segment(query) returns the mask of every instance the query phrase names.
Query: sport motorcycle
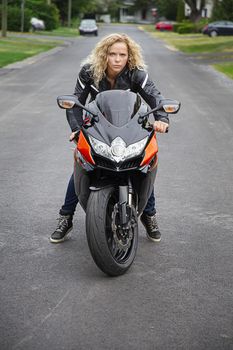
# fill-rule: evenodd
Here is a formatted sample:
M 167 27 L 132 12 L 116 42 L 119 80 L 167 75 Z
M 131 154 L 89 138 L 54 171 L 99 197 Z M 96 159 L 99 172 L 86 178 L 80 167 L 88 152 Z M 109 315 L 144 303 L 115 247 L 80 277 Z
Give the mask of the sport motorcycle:
M 152 192 L 156 175 L 158 162 L 158 146 L 154 129 L 150 119 L 150 115 L 164 115 L 177 113 L 180 108 L 180 102 L 169 99 L 163 99 L 155 108 L 151 109 L 143 102 L 139 95 L 129 91 L 119 90 L 110 90 L 99 93 L 95 100 L 83 106 L 75 95 L 64 95 L 57 98 L 58 105 L 62 108 L 69 109 L 80 106 L 84 112 L 84 122 L 78 134 L 74 156 L 74 176 L 75 190 L 80 203 L 86 214 L 86 234 L 89 248 L 96 265 L 106 274 L 110 276 L 118 276 L 124 274 L 129 268 L 135 259 L 138 243 L 138 219 L 146 205 Z

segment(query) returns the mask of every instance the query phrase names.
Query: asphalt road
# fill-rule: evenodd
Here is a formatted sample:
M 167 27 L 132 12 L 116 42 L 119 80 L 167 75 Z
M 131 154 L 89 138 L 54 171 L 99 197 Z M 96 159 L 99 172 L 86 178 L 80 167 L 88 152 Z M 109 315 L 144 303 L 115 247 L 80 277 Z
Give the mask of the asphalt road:
M 81 61 L 86 57 L 99 38 L 89 37 L 75 39 L 72 45 L 17 69 L 4 70 L 0 76 L 0 198 L 0 350 L 48 350 L 119 349 L 124 350 L 168 350 L 173 349 L 194 350 L 210 350 L 233 349 L 233 190 L 233 121 L 232 117 L 233 83 L 208 67 L 195 64 L 182 54 L 168 49 L 163 43 L 133 26 L 105 26 L 100 29 L 100 37 L 108 33 L 119 31 L 128 33 L 142 45 L 151 77 L 164 96 L 180 100 L 183 107 L 178 115 L 171 117 L 171 125 L 169 134 L 158 136 L 160 151 L 160 163 L 156 186 L 158 218 L 162 234 L 161 244 L 150 243 L 141 224 L 138 253 L 135 262 L 127 274 L 118 278 L 108 278 L 100 272 L 91 259 L 86 241 L 84 212 L 78 206 L 71 238 L 61 245 L 49 244 L 49 236 L 55 227 L 59 208 L 63 201 L 68 179 L 72 171 L 72 145 L 68 142 L 69 128 L 63 111 L 57 108 L 56 95 L 73 92 Z

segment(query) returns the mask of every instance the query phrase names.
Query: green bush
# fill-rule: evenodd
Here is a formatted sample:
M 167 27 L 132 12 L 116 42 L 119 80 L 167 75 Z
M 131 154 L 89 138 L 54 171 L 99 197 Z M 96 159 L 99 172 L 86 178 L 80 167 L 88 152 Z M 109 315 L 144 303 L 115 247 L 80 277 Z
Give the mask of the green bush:
M 197 33 L 202 32 L 202 30 L 207 23 L 208 25 L 209 20 L 208 22 L 208 19 L 201 19 L 199 22 L 195 23 L 195 29 Z
M 173 26 L 173 30 L 174 32 L 178 32 L 179 27 L 182 26 L 182 23 L 174 23 Z
M 14 7 L 8 6 L 7 13 L 8 13 L 7 18 L 7 30 L 12 31 L 20 31 L 21 29 L 21 9 L 18 7 Z M 31 26 L 30 24 L 30 20 L 32 16 L 32 14 L 31 10 L 27 9 L 25 9 L 24 14 L 24 31 L 27 32 L 28 32 Z M 0 8 L 0 27 L 1 25 L 2 15 L 1 10 L 1 6 Z
M 182 22 L 176 23 L 173 26 L 173 31 L 178 33 L 180 34 L 193 33 L 197 33 L 201 32 L 203 28 L 208 22 L 208 20 L 206 19 L 202 19 L 198 22 L 194 23 L 189 20 L 183 20 Z
M 191 24 L 184 24 L 180 26 L 179 27 L 177 32 L 180 34 L 184 34 L 197 32 L 196 31 L 195 25 L 190 23 Z
M 30 22 L 31 17 L 35 17 L 39 19 L 44 21 L 47 30 L 53 30 L 59 26 L 59 12 L 57 8 L 54 4 L 48 5 L 45 0 L 25 0 L 24 19 L 24 31 L 28 31 L 31 27 Z M 8 30 L 13 31 L 20 31 L 21 27 L 21 14 L 20 1 L 13 1 L 14 5 L 8 5 Z M 2 18 L 1 9 L 0 5 L 0 24 Z
M 29 8 L 33 14 L 33 17 L 35 17 L 39 19 L 44 21 L 46 30 L 51 30 L 56 29 L 59 25 L 59 12 L 57 8 L 54 4 L 49 5 L 42 0 L 35 3 L 34 1 L 30 0 L 28 0 L 26 3 L 27 8 Z

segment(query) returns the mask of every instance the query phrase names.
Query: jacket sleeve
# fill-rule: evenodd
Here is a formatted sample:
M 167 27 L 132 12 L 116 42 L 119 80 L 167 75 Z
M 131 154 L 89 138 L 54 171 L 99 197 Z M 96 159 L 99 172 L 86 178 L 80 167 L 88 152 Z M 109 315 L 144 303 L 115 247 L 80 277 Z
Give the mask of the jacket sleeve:
M 88 70 L 89 66 L 85 65 L 86 66 L 83 66 L 78 76 L 75 88 L 74 95 L 76 95 L 81 103 L 85 105 L 88 95 L 90 91 L 90 86 L 92 82 L 92 79 Z M 78 107 L 74 108 L 66 111 L 67 120 L 73 132 L 79 130 L 83 123 L 82 113 L 82 108 Z
M 151 109 L 155 108 L 164 97 L 162 96 L 160 92 L 156 87 L 153 81 L 151 81 L 149 77 L 147 72 L 143 70 L 136 69 L 133 74 L 132 78 L 133 82 L 133 91 L 138 92 L 145 101 L 151 108 Z M 160 112 L 155 114 L 154 115 L 155 120 L 160 120 L 169 123 L 168 113 L 160 111 L 162 112 Z

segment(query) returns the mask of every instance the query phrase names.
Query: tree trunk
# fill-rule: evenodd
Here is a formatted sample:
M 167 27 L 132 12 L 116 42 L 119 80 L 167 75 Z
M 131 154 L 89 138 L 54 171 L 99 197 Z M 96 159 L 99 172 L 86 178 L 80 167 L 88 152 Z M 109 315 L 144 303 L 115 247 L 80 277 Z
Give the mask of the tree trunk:
M 7 0 L 2 0 L 2 37 L 6 37 L 7 35 Z
M 191 9 L 190 18 L 192 22 L 196 22 L 200 19 L 202 14 L 202 10 L 204 9 L 206 2 L 206 0 L 200 0 L 200 8 L 197 8 L 197 1 L 195 0 L 184 0 L 185 2 L 190 8 Z

